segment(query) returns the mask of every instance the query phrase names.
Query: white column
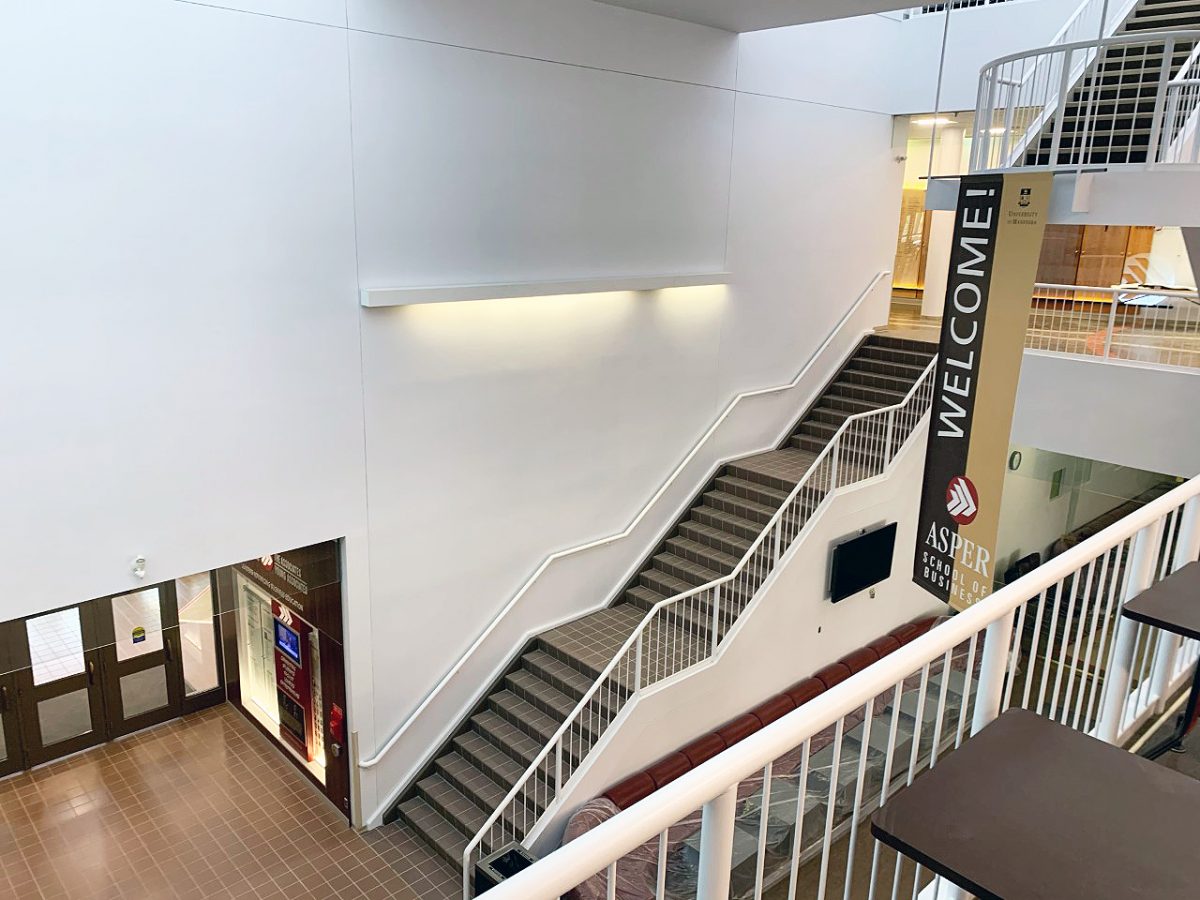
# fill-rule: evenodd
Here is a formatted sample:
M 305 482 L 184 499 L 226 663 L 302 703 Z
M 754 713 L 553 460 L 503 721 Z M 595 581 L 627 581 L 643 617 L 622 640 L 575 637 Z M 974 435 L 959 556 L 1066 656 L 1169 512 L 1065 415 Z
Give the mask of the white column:
M 930 228 L 927 237 L 928 244 L 921 314 L 925 316 L 940 317 L 944 308 L 955 215 L 954 211 L 934 211 L 931 215 Z M 944 126 L 940 131 L 934 154 L 932 171 L 934 175 L 956 175 L 961 174 L 964 131 L 960 126 Z
M 702 817 L 697 894 L 697 900 L 729 900 L 737 799 L 737 783 L 703 807 Z

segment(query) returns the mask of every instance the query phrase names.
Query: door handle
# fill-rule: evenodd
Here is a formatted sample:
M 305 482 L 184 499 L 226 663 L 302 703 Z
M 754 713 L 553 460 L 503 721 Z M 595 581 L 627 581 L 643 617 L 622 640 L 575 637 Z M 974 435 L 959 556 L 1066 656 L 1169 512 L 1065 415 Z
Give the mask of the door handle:
M 173 660 L 173 652 L 171 643 L 169 637 L 164 634 L 163 641 L 163 647 L 164 659 L 169 662 Z
M 95 662 L 92 660 L 88 660 L 87 665 L 87 676 L 89 685 L 95 685 Z
M 0 685 L 0 714 L 7 713 L 9 709 L 8 687 L 6 686 Z

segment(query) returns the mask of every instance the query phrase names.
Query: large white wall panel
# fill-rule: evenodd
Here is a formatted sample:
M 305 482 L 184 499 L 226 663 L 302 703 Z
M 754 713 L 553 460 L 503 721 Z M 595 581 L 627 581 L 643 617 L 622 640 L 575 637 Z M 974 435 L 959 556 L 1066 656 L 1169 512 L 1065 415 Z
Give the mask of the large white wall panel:
M 727 91 L 368 34 L 350 33 L 360 272 L 364 286 L 425 285 L 712 271 L 723 269 L 733 98 Z
M 350 28 L 378 33 L 666 79 L 732 88 L 737 65 L 737 36 L 724 31 L 609 6 L 587 0 L 373 0 L 346 0 Z
M 891 148 L 892 121 L 890 116 L 754 95 L 739 95 L 731 204 L 729 264 L 731 300 L 722 343 L 722 383 L 729 393 L 790 378 L 825 339 L 875 273 L 892 268 L 902 172 Z M 888 279 L 872 297 L 878 324 L 887 321 Z
M 4 110 L 4 140 L 0 142 L 0 293 L 4 304 L 3 380 L 0 384 L 0 547 L 0 620 L 132 586 L 128 561 L 139 552 L 149 558 L 148 580 L 172 577 L 263 552 L 350 533 L 362 518 L 362 457 L 345 33 L 328 28 L 162 0 L 47 0 L 0 6 L 0 105 Z
M 160 0 L 160 2 L 182 2 L 262 15 L 334 26 L 345 27 L 347 15 L 346 0 Z

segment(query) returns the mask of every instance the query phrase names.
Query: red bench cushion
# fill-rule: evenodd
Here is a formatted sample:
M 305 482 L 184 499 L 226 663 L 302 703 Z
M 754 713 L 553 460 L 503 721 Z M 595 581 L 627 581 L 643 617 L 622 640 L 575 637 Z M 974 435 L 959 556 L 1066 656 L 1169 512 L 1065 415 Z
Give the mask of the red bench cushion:
M 824 684 L 827 689 L 849 678 L 852 672 L 845 664 L 838 662 L 825 667 L 818 671 L 813 676 Z
M 816 678 L 810 677 L 801 681 L 785 692 L 798 707 L 818 696 L 826 690 L 825 685 Z
M 764 726 L 782 717 L 796 708 L 794 701 L 785 693 L 771 698 L 750 711 L 750 715 L 755 715 Z
M 605 792 L 604 796 L 620 809 L 625 809 L 648 796 L 656 789 L 655 781 L 644 771 L 636 774 L 614 786 Z
M 714 732 L 724 740 L 727 746 L 733 745 L 761 728 L 761 721 L 755 716 L 748 713 L 733 720 Z
M 684 774 L 692 768 L 692 764 L 686 755 L 680 752 L 676 752 L 665 757 L 646 770 L 646 774 L 650 776 L 657 788 L 661 788 Z
M 878 660 L 878 654 L 873 650 L 867 647 L 863 647 L 848 654 L 838 661 L 844 665 L 853 673 L 857 673 Z
M 894 637 L 890 635 L 886 635 L 871 642 L 867 647 L 875 651 L 880 658 L 889 654 L 901 646 L 900 642 Z
M 703 736 L 680 750 L 681 753 L 687 757 L 693 767 L 697 766 L 718 754 L 726 748 L 725 741 L 715 732 Z

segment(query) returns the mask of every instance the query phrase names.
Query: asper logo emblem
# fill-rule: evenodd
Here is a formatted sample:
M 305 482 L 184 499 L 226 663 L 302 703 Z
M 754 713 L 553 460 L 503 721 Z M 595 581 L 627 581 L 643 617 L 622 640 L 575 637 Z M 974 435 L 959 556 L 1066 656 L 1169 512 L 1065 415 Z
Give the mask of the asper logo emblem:
M 954 521 L 960 526 L 969 525 L 975 518 L 978 512 L 978 496 L 975 486 L 965 475 L 958 475 L 951 479 L 946 491 L 946 498 L 947 510 Z

